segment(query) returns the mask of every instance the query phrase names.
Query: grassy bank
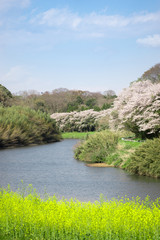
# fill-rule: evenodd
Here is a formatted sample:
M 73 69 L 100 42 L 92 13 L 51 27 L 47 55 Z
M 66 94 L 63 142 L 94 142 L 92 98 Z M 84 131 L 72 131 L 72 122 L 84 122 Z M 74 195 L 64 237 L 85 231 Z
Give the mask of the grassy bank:
M 82 161 L 93 164 L 91 165 L 92 167 L 94 163 L 105 163 L 107 167 L 108 165 L 125 168 L 130 159 L 130 155 L 142 144 L 141 142 L 131 141 L 122 140 L 120 132 L 102 131 L 103 132 L 98 132 L 93 135 L 91 135 L 88 139 L 77 144 L 77 146 L 75 149 L 75 158 Z
M 100 167 L 106 167 L 111 166 L 123 168 L 132 174 L 147 176 L 149 177 L 160 178 L 160 168 L 159 164 L 160 156 L 160 138 L 150 139 L 144 141 L 136 140 L 130 138 L 126 138 L 122 137 L 123 132 L 105 130 L 105 131 L 98 132 L 93 135 L 91 135 L 84 141 L 79 142 L 74 150 L 75 154 L 75 158 L 79 160 L 87 163 L 87 166 L 93 166 L 97 167 L 99 163 Z
M 68 201 L 64 200 L 57 201 L 55 197 L 51 197 L 45 200 L 40 198 L 34 191 L 25 196 L 16 192 L 1 189 L 0 194 L 0 207 L 1 211 L 0 218 L 0 239 L 7 240 L 12 239 L 16 240 L 20 239 L 31 240 L 29 239 L 40 240 L 68 240 L 78 239 L 81 240 L 96 240 L 119 239 L 123 240 L 134 239 L 160 239 L 160 199 L 152 203 L 147 199 L 141 202 L 138 198 L 134 200 L 123 199 L 107 201 L 102 200 L 92 203 L 87 201 L 86 203 L 73 200 Z
M 104 133 L 102 130 L 102 134 L 99 132 L 68 132 L 62 133 L 62 138 L 65 139 L 76 139 L 87 140 L 83 143 L 84 142 L 80 143 L 77 144 L 77 148 L 75 150 L 75 158 L 85 162 L 87 162 L 88 166 L 94 166 L 94 162 L 96 167 L 98 162 L 100 167 L 100 163 L 106 163 L 107 167 L 108 165 L 112 166 L 125 168 L 130 158 L 130 154 L 132 154 L 142 143 L 142 142 L 127 140 L 122 140 L 121 135 L 125 134 L 124 132 L 120 133 L 118 133 L 118 141 L 116 141 L 117 146 L 113 148 L 113 147 L 112 143 L 111 145 L 110 152 L 109 150 L 106 146 L 106 142 L 107 142 L 109 138 L 111 141 L 110 132 L 106 139 L 104 137 Z M 89 140 L 89 136 L 91 136 L 91 141 Z M 99 137 L 97 139 L 97 135 L 98 133 Z M 92 157 L 91 153 L 93 153 Z M 105 153 L 109 153 L 108 155 Z M 105 165 L 101 165 L 104 167 Z M 80 153 L 83 152 L 82 154 Z
M 65 139 L 85 139 L 90 135 L 96 133 L 94 132 L 64 132 L 66 133 L 62 133 L 62 138 Z

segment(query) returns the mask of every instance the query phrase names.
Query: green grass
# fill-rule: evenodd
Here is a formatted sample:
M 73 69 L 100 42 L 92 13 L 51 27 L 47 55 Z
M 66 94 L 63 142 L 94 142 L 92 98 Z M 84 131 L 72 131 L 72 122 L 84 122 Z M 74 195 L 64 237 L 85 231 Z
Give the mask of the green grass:
M 90 135 L 96 133 L 94 132 L 64 132 L 66 133 L 62 133 L 62 138 L 65 139 L 85 139 Z
M 130 240 L 135 239 L 139 240 L 160 239 L 160 199 L 151 203 L 147 197 L 145 201 L 140 201 L 139 197 L 131 200 L 127 199 L 123 199 L 107 201 L 101 198 L 101 200 L 93 203 L 89 202 L 81 202 L 77 200 L 72 200 L 68 201 L 63 199 L 59 201 L 54 197 L 49 197 L 45 199 L 41 199 L 35 192 L 31 191 L 25 196 L 16 192 L 1 189 L 0 194 L 0 239 L 7 240 L 46 240 L 108 240 L 106 239 L 115 240 Z

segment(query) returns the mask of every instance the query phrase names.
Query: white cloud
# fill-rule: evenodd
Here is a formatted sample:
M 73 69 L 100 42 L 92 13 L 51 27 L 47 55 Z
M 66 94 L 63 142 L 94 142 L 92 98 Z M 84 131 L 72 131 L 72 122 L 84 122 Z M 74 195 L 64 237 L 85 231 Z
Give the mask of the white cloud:
M 155 47 L 160 47 L 160 35 L 159 34 L 155 34 L 152 36 L 148 36 L 145 38 L 138 39 L 137 42 L 138 43 L 148 46 Z
M 93 12 L 84 16 L 80 16 L 76 13 L 73 13 L 67 9 L 59 9 L 53 8 L 49 10 L 42 13 L 38 15 L 30 22 L 35 23 L 36 23 L 40 25 L 46 25 L 50 27 L 60 27 L 67 26 L 71 28 L 80 28 L 83 26 L 98 27 L 103 28 L 107 28 L 107 27 L 112 28 L 127 27 L 125 26 L 133 25 L 149 23 L 154 22 L 160 22 L 160 12 L 154 13 L 145 13 L 127 17 L 119 15 L 108 15 L 105 13 L 97 14 L 99 13 Z
M 84 24 L 97 26 L 102 27 L 120 27 L 127 26 L 129 22 L 130 21 L 126 18 L 122 16 L 118 15 L 109 16 L 107 15 L 102 15 L 94 13 L 91 13 L 91 14 L 85 17 L 84 18 L 83 20 Z
M 30 4 L 30 0 L 0 0 L 0 10 L 7 10 L 13 7 L 17 7 L 24 8 L 28 7 Z
M 101 12 L 94 12 L 82 15 L 67 8 L 52 8 L 47 11 L 42 12 L 38 14 L 37 13 L 38 10 L 32 12 L 31 19 L 29 20 L 29 16 L 23 19 L 21 18 L 13 19 L 13 21 L 8 16 L 3 20 L 0 19 L 0 23 L 3 27 L 0 32 L 0 50 L 7 46 L 15 46 L 20 48 L 25 45 L 28 49 L 34 46 L 34 50 L 37 49 L 50 49 L 56 44 L 66 39 L 83 39 L 106 38 L 115 38 L 117 39 L 122 37 L 124 38 L 132 36 L 133 37 L 149 35 L 153 34 L 155 32 L 159 33 L 160 19 L 160 12 L 150 13 L 144 13 L 133 15 L 128 16 L 118 15 L 111 15 L 107 14 L 107 11 Z M 5 5 L 9 7 L 14 6 L 19 3 L 21 7 L 25 7 L 29 4 L 30 0 L 0 0 L 0 8 Z M 22 19 L 22 21 L 18 20 Z
M 154 31 L 159 31 L 160 21 L 160 12 L 150 13 L 146 13 L 136 14 L 128 16 L 118 15 L 109 15 L 106 11 L 98 13 L 96 12 L 89 13 L 85 15 L 80 15 L 79 13 L 73 12 L 67 8 L 57 9 L 59 8 L 53 8 L 39 14 L 38 14 L 30 20 L 31 25 L 38 29 L 42 28 L 45 32 L 49 29 L 50 33 L 55 33 L 59 36 L 63 36 L 63 38 L 67 37 L 72 38 L 98 38 L 113 37 L 124 36 L 122 37 L 131 36 L 139 34 L 150 34 Z
M 151 22 L 160 21 L 160 12 L 156 12 L 158 13 L 149 13 L 145 14 L 137 15 L 131 18 L 131 22 L 134 24 L 143 23 Z
M 152 34 L 155 32 L 159 32 L 160 20 L 160 12 L 150 13 L 144 13 L 127 16 L 119 15 L 111 15 L 107 14 L 107 10 L 103 12 L 94 12 L 82 15 L 67 8 L 52 8 L 48 10 L 37 14 L 36 13 L 37 10 L 32 12 L 32 17 L 29 22 L 28 17 L 13 19 L 8 16 L 4 19 L 0 19 L 0 26 L 3 27 L 0 33 L 0 48 L 6 45 L 12 46 L 17 45 L 21 46 L 23 44 L 30 45 L 34 45 L 36 49 L 40 47 L 41 49 L 50 48 L 56 43 L 64 39 L 68 39 L 103 38 L 115 38 L 131 36 L 143 35 L 147 35 Z M 0 0 L 0 9 L 7 9 L 18 6 L 22 8 L 27 7 L 30 3 L 31 0 Z M 25 27 L 22 26 L 25 22 Z
M 64 26 L 68 26 L 70 28 L 76 28 L 81 22 L 81 18 L 77 16 L 77 14 L 76 13 L 72 13 L 67 9 L 51 9 L 49 10 L 44 12 L 44 13 L 37 15 L 37 17 L 31 21 L 32 23 L 38 21 L 38 24 L 43 25 L 47 25 L 51 27 L 55 26 L 57 27 Z

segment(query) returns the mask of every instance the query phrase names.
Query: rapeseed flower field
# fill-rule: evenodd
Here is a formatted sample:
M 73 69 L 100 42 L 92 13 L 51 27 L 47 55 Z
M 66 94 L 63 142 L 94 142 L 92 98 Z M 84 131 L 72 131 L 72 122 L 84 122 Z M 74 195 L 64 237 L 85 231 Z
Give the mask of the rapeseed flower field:
M 57 200 L 55 196 L 41 198 L 35 191 L 31 191 L 27 194 L 12 191 L 9 189 L 0 189 L 0 239 L 5 240 L 15 240 L 19 239 L 28 240 L 90 240 L 116 240 L 120 239 L 127 240 L 135 239 L 140 240 L 160 239 L 160 198 L 153 202 L 151 202 L 148 197 L 142 201 L 138 197 L 135 199 L 117 199 L 109 200 L 101 198 L 93 203 L 89 202 L 81 202 L 75 199 L 65 200 L 66 199 Z

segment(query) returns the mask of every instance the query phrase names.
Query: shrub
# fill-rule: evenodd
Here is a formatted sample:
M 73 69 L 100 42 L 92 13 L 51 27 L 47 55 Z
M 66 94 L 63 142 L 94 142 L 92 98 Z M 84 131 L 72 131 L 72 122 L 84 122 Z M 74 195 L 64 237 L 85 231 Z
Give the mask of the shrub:
M 54 120 L 50 118 L 50 116 L 45 113 L 43 113 L 40 111 L 37 112 L 29 108 L 20 107 L 20 106 L 18 107 L 8 107 L 6 108 L 0 107 L 0 147 L 6 147 L 18 145 L 23 145 L 44 143 L 58 141 L 60 138 L 60 136 Z
M 75 150 L 75 158 L 76 158 L 83 161 L 89 161 L 98 163 L 105 162 L 106 157 L 112 152 L 114 151 L 118 143 L 118 134 L 115 133 L 110 131 L 101 131 L 103 132 L 98 132 L 93 135 L 90 135 L 87 140 L 83 141 Z
M 129 164 L 127 165 L 126 169 L 130 172 L 134 174 L 150 176 L 159 178 L 160 176 L 160 138 L 156 138 L 158 139 L 150 140 L 145 141 L 147 142 L 142 143 L 142 145 L 135 150 L 135 152 L 131 155 Z

